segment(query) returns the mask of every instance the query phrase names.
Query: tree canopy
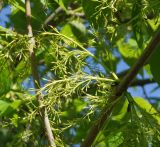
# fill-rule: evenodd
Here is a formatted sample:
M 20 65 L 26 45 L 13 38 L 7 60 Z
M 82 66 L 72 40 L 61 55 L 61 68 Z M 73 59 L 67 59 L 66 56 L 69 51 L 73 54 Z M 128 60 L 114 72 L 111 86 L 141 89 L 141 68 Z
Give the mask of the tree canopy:
M 154 91 L 159 90 L 160 78 L 160 4 L 160 0 L 38 0 L 0 0 L 0 13 L 5 10 L 10 11 L 7 16 L 8 21 L 1 19 L 5 25 L 0 27 L 0 134 L 0 146 L 4 147 L 17 146 L 50 146 L 54 147 L 69 146 L 76 146 L 87 147 L 91 146 L 102 147 L 108 147 L 129 146 L 138 147 L 159 146 L 160 140 L 160 120 L 159 109 L 160 111 L 159 94 L 156 98 L 146 94 L 148 89 L 143 88 L 149 84 L 156 83 L 156 87 L 151 89 Z M 136 88 L 140 86 L 144 93 L 145 97 L 135 97 L 126 90 L 129 88 Z M 124 71 L 123 65 L 130 67 Z M 122 60 L 123 64 L 119 66 Z

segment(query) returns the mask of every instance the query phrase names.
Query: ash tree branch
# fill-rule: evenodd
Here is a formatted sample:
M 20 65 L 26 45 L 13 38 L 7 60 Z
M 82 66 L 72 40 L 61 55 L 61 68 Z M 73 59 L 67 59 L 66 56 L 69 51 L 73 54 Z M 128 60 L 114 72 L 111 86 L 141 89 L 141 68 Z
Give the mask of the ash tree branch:
M 65 19 L 66 20 L 68 17 L 73 16 L 80 17 L 81 18 L 85 18 L 85 17 L 84 13 L 73 12 L 75 11 L 73 10 L 69 10 L 66 12 L 60 7 L 58 7 L 55 11 L 50 14 L 45 20 L 43 24 L 43 27 L 45 27 L 50 24 L 50 23 L 58 14 L 63 13 L 61 14 L 65 13 L 66 17 L 65 15 L 65 18 L 61 18 L 60 17 L 59 22 L 65 21 L 64 20 Z M 64 17 L 64 14 L 63 16 Z
M 28 46 L 30 59 L 31 65 L 32 74 L 34 82 L 34 88 L 35 86 L 37 100 L 40 106 L 42 105 L 41 98 L 42 100 L 42 95 L 37 92 L 37 91 L 40 87 L 40 81 L 37 68 L 36 58 L 34 49 L 35 45 L 35 40 L 33 34 L 31 22 L 31 11 L 30 0 L 25 0 L 26 14 L 27 24 L 28 38 L 29 36 Z M 40 112 L 42 116 L 43 122 L 44 120 L 44 125 L 46 132 L 48 141 L 49 141 L 51 147 L 56 147 L 54 139 L 52 132 L 51 127 L 48 116 L 47 111 L 47 110 L 48 109 L 44 108 L 40 110 Z
M 146 79 L 135 79 L 131 82 L 129 86 L 131 87 L 134 86 L 144 86 L 148 84 L 152 84 L 157 82 L 153 79 L 148 78 Z M 117 73 L 117 76 L 121 79 L 123 79 L 129 71 L 128 69 L 126 70 L 125 70 L 119 73 Z M 146 63 L 145 64 L 146 66 Z
M 116 101 L 127 89 L 139 71 L 143 66 L 145 63 L 157 48 L 157 47 L 160 43 L 160 27 L 159 25 L 157 32 L 148 45 L 144 51 L 144 52 L 140 57 L 137 62 L 133 65 L 129 71 L 120 82 L 120 83 L 116 89 L 113 93 L 109 100 L 112 103 Z M 89 131 L 81 146 L 82 147 L 89 147 L 92 145 L 98 134 L 105 124 L 106 121 L 108 121 L 112 113 L 114 106 L 112 105 L 111 107 L 105 106 L 105 107 L 100 114 L 100 115 L 93 125 L 92 126 Z
M 148 45 L 144 51 L 144 52 L 140 57 L 138 60 L 129 71 L 120 83 L 116 91 L 116 95 L 119 96 L 126 90 L 135 77 L 139 71 L 147 61 L 149 58 L 153 53 L 156 49 L 157 47 L 160 43 L 160 28 L 159 26 L 157 32 Z
M 148 84 L 152 84 L 157 82 L 152 79 L 144 79 L 142 80 L 133 80 L 130 84 L 129 86 L 144 86 Z
M 47 26 L 49 23 L 49 22 L 53 21 L 52 20 L 56 15 L 57 14 L 64 11 L 63 10 L 61 7 L 58 7 L 56 10 L 47 17 L 43 24 L 43 26 Z

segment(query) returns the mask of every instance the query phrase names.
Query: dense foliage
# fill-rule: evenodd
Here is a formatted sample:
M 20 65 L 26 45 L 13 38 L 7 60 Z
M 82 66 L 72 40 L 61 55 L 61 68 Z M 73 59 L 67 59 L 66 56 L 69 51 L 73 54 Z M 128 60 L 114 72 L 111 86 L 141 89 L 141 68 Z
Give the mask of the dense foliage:
M 39 89 L 35 89 L 31 65 L 31 59 L 29 55 L 29 46 L 30 38 L 27 34 L 27 25 L 24 0 L 0 0 L 0 12 L 7 8 L 10 13 L 8 16 L 9 21 L 5 22 L 5 26 L 0 26 L 0 129 L 0 146 L 48 146 L 49 142 L 40 115 L 40 109 L 46 108 L 54 137 L 56 146 L 79 146 L 85 139 L 91 126 L 96 123 L 103 108 L 111 109 L 112 112 L 93 142 L 93 146 L 101 147 L 134 146 L 138 147 L 159 146 L 160 140 L 159 94 L 156 99 L 149 96 L 143 98 L 139 97 L 132 97 L 130 93 L 126 91 L 118 98 L 113 101 L 109 100 L 114 97 L 114 92 L 117 86 L 126 75 L 127 71 L 117 72 L 119 67 L 118 65 L 122 60 L 131 68 L 141 55 L 158 29 L 160 24 L 160 0 L 31 0 L 32 16 L 32 25 L 35 42 L 34 48 L 40 81 Z M 153 91 L 159 88 L 160 80 L 160 69 L 159 65 L 160 51 L 157 46 L 157 49 L 139 72 L 129 87 L 141 86 L 146 94 L 144 86 L 150 83 L 157 83 L 157 87 Z M 39 105 L 36 96 L 40 94 L 43 98 Z M 150 77 L 146 79 L 146 74 Z

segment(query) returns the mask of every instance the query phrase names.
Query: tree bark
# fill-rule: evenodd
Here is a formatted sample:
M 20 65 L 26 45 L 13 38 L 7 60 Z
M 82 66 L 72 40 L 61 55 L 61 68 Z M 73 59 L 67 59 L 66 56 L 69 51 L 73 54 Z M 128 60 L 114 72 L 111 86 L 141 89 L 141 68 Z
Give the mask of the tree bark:
M 28 35 L 29 39 L 28 44 L 29 53 L 31 65 L 32 74 L 34 83 L 34 86 L 36 94 L 37 100 L 39 104 L 40 107 L 42 105 L 41 98 L 42 100 L 42 95 L 37 92 L 37 91 L 40 87 L 40 81 L 37 68 L 36 58 L 34 49 L 35 45 L 35 40 L 33 34 L 31 22 L 31 11 L 30 0 L 25 0 L 26 11 L 27 27 Z M 43 116 L 41 116 L 43 120 L 45 129 L 47 136 L 47 138 L 49 142 L 51 147 L 56 147 L 54 139 L 52 132 L 51 127 L 48 116 L 47 111 L 47 109 L 45 107 L 40 110 L 40 113 Z

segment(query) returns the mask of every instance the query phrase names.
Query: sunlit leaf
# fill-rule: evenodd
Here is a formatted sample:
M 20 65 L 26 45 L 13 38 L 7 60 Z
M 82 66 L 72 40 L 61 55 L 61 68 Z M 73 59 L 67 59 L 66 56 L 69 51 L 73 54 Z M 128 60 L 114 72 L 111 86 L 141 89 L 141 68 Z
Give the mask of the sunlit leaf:
M 143 98 L 139 97 L 135 97 L 134 100 L 138 105 L 138 106 L 148 113 L 150 115 L 154 117 L 152 118 L 155 118 L 158 122 L 160 125 L 160 117 L 157 111 L 148 101 Z
M 119 40 L 117 43 L 119 52 L 120 52 L 122 56 L 126 62 L 127 63 L 130 65 L 134 64 L 136 60 L 137 60 L 141 53 L 141 51 L 137 46 L 137 44 L 135 40 L 131 39 L 130 39 L 127 41 Z
M 19 105 L 20 107 L 21 101 L 20 100 L 16 100 L 13 102 L 9 102 L 2 100 L 0 100 L 0 116 L 8 116 L 18 110 Z
M 8 108 L 10 105 L 11 104 L 5 101 L 1 100 L 0 101 L 0 116 L 4 115 L 2 114 L 5 113 Z
M 78 41 L 85 42 L 87 41 L 87 32 L 85 26 L 81 23 L 77 21 L 73 21 L 67 24 L 62 28 L 61 33 L 65 35 Z

